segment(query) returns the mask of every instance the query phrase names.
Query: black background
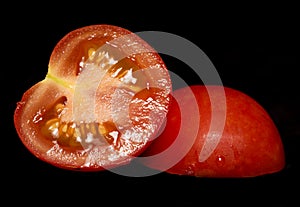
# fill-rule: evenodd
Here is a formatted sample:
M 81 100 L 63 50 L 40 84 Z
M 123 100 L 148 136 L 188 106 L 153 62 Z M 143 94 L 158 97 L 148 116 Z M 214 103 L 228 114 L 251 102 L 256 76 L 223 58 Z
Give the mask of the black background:
M 299 170 L 298 151 L 300 134 L 299 85 L 297 70 L 299 70 L 299 57 L 296 53 L 298 49 L 297 42 L 297 20 L 293 5 L 286 6 L 280 5 L 275 9 L 270 5 L 262 9 L 258 5 L 246 11 L 246 6 L 231 10 L 219 9 L 197 5 L 175 5 L 164 7 L 158 3 L 146 2 L 141 5 L 127 2 L 127 7 L 114 2 L 108 5 L 94 5 L 87 2 L 79 4 L 79 8 L 63 7 L 59 4 L 47 3 L 37 5 L 19 4 L 8 7 L 9 15 L 3 16 L 2 43 L 2 67 L 1 81 L 3 93 L 1 108 L 2 147 L 3 151 L 1 168 L 4 192 L 14 197 L 9 202 L 19 202 L 20 196 L 25 195 L 21 202 L 32 204 L 38 204 L 37 198 L 48 204 L 58 204 L 62 201 L 66 204 L 76 203 L 105 205 L 102 203 L 129 205 L 144 205 L 177 204 L 182 206 L 193 205 L 221 204 L 225 205 L 230 204 L 242 205 L 247 204 L 290 204 L 298 201 L 296 195 L 299 190 Z M 281 172 L 253 178 L 222 179 L 218 178 L 200 178 L 170 175 L 163 173 L 148 177 L 138 178 L 117 175 L 108 171 L 93 173 L 70 172 L 50 166 L 34 157 L 20 142 L 13 125 L 13 113 L 17 103 L 28 88 L 45 77 L 51 52 L 58 41 L 71 30 L 92 24 L 111 24 L 125 28 L 133 32 L 148 31 L 162 31 L 176 34 L 193 42 L 208 56 L 215 66 L 225 86 L 231 87 L 242 91 L 256 99 L 269 113 L 280 131 L 286 154 L 286 166 Z M 185 64 L 171 57 L 162 55 L 169 69 L 180 74 L 188 84 L 196 84 L 202 81 L 187 71 L 191 70 Z

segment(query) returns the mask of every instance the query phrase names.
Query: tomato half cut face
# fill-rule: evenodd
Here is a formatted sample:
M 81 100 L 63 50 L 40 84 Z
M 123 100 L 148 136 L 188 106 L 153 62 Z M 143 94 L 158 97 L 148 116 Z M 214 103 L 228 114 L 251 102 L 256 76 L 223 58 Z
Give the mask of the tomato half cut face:
M 144 150 L 157 133 L 167 113 L 169 104 L 169 95 L 172 90 L 171 82 L 167 68 L 160 56 L 150 45 L 133 33 L 123 28 L 111 25 L 91 25 L 72 31 L 60 40 L 54 49 L 51 55 L 47 74 L 44 80 L 37 83 L 25 92 L 21 100 L 17 105 L 14 115 L 14 123 L 19 136 L 24 144 L 35 156 L 55 166 L 66 169 L 88 171 L 101 170 L 125 164 Z

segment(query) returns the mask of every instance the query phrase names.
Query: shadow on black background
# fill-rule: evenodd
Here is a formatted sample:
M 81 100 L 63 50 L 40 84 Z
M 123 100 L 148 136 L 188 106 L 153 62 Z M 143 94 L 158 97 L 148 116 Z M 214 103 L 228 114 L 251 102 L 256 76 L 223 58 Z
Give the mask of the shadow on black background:
M 213 20 L 208 16 L 201 18 L 194 12 L 182 16 L 177 13 L 160 15 L 151 13 L 134 12 L 112 13 L 108 14 L 94 11 L 84 12 L 77 11 L 73 13 L 71 9 L 67 14 L 62 10 L 45 12 L 43 9 L 37 10 L 24 11 L 18 18 L 6 27 L 8 50 L 4 51 L 6 56 L 4 60 L 7 64 L 1 77 L 5 95 L 2 99 L 2 107 L 3 112 L 1 124 L 5 133 L 2 139 L 9 142 L 4 147 L 2 170 L 5 183 L 5 192 L 17 197 L 26 193 L 28 203 L 35 203 L 36 196 L 48 203 L 57 203 L 57 199 L 61 199 L 67 203 L 79 202 L 94 202 L 104 205 L 100 202 L 118 203 L 132 205 L 140 199 L 147 204 L 173 203 L 185 206 L 191 204 L 199 206 L 204 203 L 217 204 L 258 204 L 262 203 L 274 204 L 278 203 L 287 205 L 298 200 L 293 191 L 299 189 L 298 151 L 300 134 L 299 83 L 297 71 L 299 67 L 299 61 L 296 55 L 296 28 L 292 14 L 284 19 L 280 16 L 274 16 L 266 15 L 266 19 L 240 19 L 236 17 L 226 19 L 221 17 Z M 193 42 L 210 58 L 219 73 L 224 85 L 240 90 L 253 97 L 270 113 L 282 136 L 286 154 L 286 167 L 280 172 L 273 174 L 252 178 L 238 179 L 212 179 L 170 175 L 163 173 L 148 177 L 139 178 L 120 176 L 108 171 L 93 173 L 72 172 L 58 169 L 40 161 L 27 151 L 19 139 L 13 126 L 13 113 L 17 102 L 28 88 L 45 77 L 51 52 L 58 41 L 69 32 L 80 27 L 93 24 L 112 24 L 126 28 L 133 32 L 148 31 L 162 31 L 176 34 Z M 180 61 L 166 55 L 162 55 L 169 69 L 181 75 L 188 84 L 197 84 L 202 81 L 193 75 L 189 68 Z M 18 198 L 9 201 L 17 202 Z

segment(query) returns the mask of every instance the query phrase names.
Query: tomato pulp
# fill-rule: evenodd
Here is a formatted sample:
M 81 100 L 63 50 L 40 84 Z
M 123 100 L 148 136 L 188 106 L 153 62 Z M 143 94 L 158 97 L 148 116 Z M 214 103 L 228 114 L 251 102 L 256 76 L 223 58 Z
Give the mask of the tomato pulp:
M 176 139 L 182 140 L 175 150 L 163 159 L 158 161 L 150 159 L 144 164 L 152 168 L 165 171 L 172 174 L 196 176 L 201 177 L 253 177 L 277 172 L 283 169 L 285 165 L 285 160 L 283 144 L 278 129 L 265 109 L 257 102 L 252 98 L 240 91 L 231 88 L 220 86 L 212 86 L 195 85 L 179 89 L 173 91 L 173 99 L 167 115 L 167 121 L 164 129 L 160 135 L 146 150 L 142 155 L 148 157 L 161 154 L 174 145 Z M 192 139 L 192 143 L 187 153 L 172 166 L 167 169 L 161 168 L 168 165 L 168 161 L 174 157 L 191 142 Z M 211 131 L 212 117 L 220 118 L 220 115 L 225 117 L 224 125 Z M 204 147 L 204 142 L 211 153 L 208 157 L 200 157 Z M 218 144 L 214 148 L 214 142 L 218 136 L 220 138 Z M 225 93 L 225 100 L 223 100 L 222 93 Z M 193 93 L 188 93 L 190 89 Z M 215 110 L 212 114 L 213 106 Z M 215 100 L 213 104 L 211 100 Z M 223 107 L 225 103 L 227 107 Z
M 133 33 L 126 29 L 111 25 L 92 25 L 74 30 L 61 39 L 55 47 L 50 57 L 47 74 L 45 78 L 34 85 L 23 94 L 22 98 L 17 104 L 14 114 L 14 121 L 17 132 L 21 140 L 31 153 L 40 159 L 55 166 L 66 169 L 88 171 L 101 170 L 125 164 L 138 155 L 146 148 L 151 140 L 156 134 L 167 113 L 169 104 L 169 95 L 172 89 L 171 82 L 167 68 L 160 56 L 150 45 Z

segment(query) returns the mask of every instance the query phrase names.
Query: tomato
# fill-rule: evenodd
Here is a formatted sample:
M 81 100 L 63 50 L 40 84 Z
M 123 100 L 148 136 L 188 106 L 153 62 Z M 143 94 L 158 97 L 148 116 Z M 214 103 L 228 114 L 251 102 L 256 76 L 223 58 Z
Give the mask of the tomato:
M 145 41 L 135 34 L 126 29 L 112 25 L 91 25 L 73 30 L 62 38 L 54 48 L 50 57 L 47 74 L 45 78 L 28 89 L 17 104 L 14 114 L 14 122 L 16 130 L 22 142 L 30 152 L 40 159 L 54 166 L 65 169 L 87 171 L 98 171 L 122 165 L 129 162 L 146 148 L 157 132 L 167 113 L 170 99 L 169 95 L 172 90 L 172 86 L 169 74 L 165 64 L 159 54 Z
M 253 177 L 277 172 L 283 169 L 285 165 L 285 158 L 283 144 L 278 130 L 275 124 L 267 112 L 257 101 L 240 91 L 228 87 L 218 86 L 214 86 L 192 85 L 193 86 L 178 89 L 173 92 L 173 96 L 172 103 L 169 109 L 165 126 L 160 135 L 146 150 L 143 154 L 144 157 L 149 157 L 163 153 L 174 144 L 175 140 L 180 139 L 182 140 L 175 150 L 157 164 L 156 160 L 149 159 L 145 165 L 152 168 L 165 171 L 172 174 L 202 177 Z M 186 154 L 172 166 L 167 169 L 163 169 L 162 166 L 167 166 L 167 161 L 178 154 L 178 152 L 193 140 Z M 214 130 L 210 130 L 213 116 L 219 119 L 224 117 L 224 124 Z M 206 150 L 209 149 L 209 156 L 203 157 L 204 144 L 206 144 Z M 215 144 L 216 137 L 219 137 L 219 142 Z M 215 110 L 212 114 L 212 106 Z M 193 92 L 188 93 L 189 89 Z

